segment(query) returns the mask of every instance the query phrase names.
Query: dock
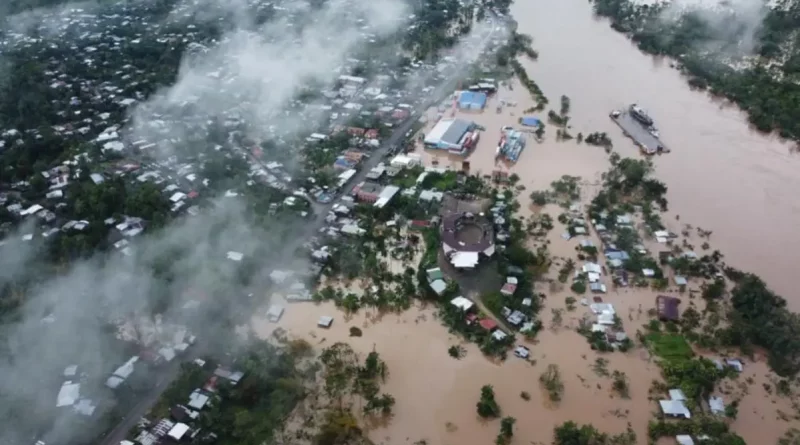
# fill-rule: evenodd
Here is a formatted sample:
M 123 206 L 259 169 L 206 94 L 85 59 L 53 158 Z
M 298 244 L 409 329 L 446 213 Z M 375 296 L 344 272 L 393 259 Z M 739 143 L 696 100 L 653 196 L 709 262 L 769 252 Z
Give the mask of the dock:
M 635 144 L 639 147 L 644 154 L 652 155 L 661 152 L 669 152 L 669 150 L 658 137 L 651 133 L 650 129 L 631 116 L 627 110 L 615 110 L 610 113 L 610 118 L 619 125 L 625 135 L 633 140 Z

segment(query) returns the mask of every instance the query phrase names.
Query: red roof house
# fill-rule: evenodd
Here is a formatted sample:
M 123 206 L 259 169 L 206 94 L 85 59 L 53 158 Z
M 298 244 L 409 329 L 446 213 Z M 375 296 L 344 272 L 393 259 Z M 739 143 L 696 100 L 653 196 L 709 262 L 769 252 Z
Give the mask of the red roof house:
M 507 283 L 502 286 L 502 287 L 500 291 L 503 295 L 511 296 L 515 293 L 517 285 L 512 283 Z
M 491 331 L 497 328 L 497 324 L 498 323 L 493 320 L 484 318 L 479 321 L 479 325 L 484 329 L 488 331 Z

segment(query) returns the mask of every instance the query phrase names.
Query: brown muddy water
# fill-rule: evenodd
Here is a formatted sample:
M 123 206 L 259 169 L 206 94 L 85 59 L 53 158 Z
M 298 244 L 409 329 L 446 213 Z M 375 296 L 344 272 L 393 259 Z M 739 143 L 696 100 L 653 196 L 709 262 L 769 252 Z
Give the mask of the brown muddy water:
M 564 299 L 572 294 L 566 286 L 559 288 L 540 283 L 536 289 L 547 294 L 541 317 L 545 327 L 532 344 L 520 339 L 531 351 L 531 361 L 525 361 L 510 355 L 506 362 L 495 362 L 484 357 L 476 347 L 449 333 L 436 318 L 434 309 L 417 306 L 401 314 L 378 315 L 373 309 L 347 316 L 330 303 L 288 303 L 283 318 L 276 324 L 266 322 L 260 313 L 253 318 L 252 329 L 259 337 L 268 337 L 277 326 L 286 329 L 291 337 L 307 339 L 317 351 L 336 342 L 347 342 L 363 357 L 374 349 L 380 353 L 391 371 L 383 390 L 395 396 L 397 402 L 391 419 L 377 422 L 364 418 L 370 438 L 378 444 L 410 444 L 423 440 L 430 444 L 490 444 L 499 431 L 499 420 L 486 421 L 477 417 L 476 408 L 481 385 L 492 385 L 504 416 L 516 417 L 514 443 L 551 444 L 553 427 L 569 420 L 593 424 L 606 433 L 621 433 L 630 424 L 642 444 L 646 443 L 647 425 L 659 409 L 647 396 L 652 380 L 661 380 L 659 367 L 645 349 L 638 347 L 626 353 L 596 354 L 575 330 L 582 318 L 591 317 L 589 309 L 579 303 L 569 311 Z M 721 394 L 727 403 L 741 399 L 738 418 L 731 427 L 750 444 L 773 444 L 794 423 L 792 401 L 765 389 L 764 385 L 775 385 L 763 359 L 755 362 L 748 361 L 742 376 L 723 385 Z M 648 289 L 620 289 L 602 296 L 604 301 L 613 304 L 626 332 L 632 337 L 650 320 L 646 312 L 654 306 L 655 292 Z M 547 240 L 553 255 L 558 257 L 550 275 L 554 279 L 563 257 L 575 257 L 576 240 L 566 241 L 558 235 L 566 229 L 557 221 Z M 552 403 L 539 383 L 539 377 L 549 364 L 558 364 L 565 388 L 561 402 Z M 629 381 L 630 399 L 624 399 L 611 390 L 612 378 L 598 372 L 595 363 L 601 357 L 607 360 L 607 374 L 617 370 L 625 373 Z M 446 349 L 459 343 L 468 351 L 465 357 L 458 361 L 450 357 Z M 331 329 L 317 328 L 316 321 L 325 314 L 336 318 Z M 682 297 L 684 309 L 694 303 L 686 294 L 680 295 L 673 289 L 669 293 Z M 362 329 L 363 337 L 349 337 L 349 329 L 352 325 Z M 557 323 L 551 315 L 554 310 L 561 310 L 562 321 Z M 346 289 L 357 292 L 360 283 L 351 283 Z M 520 397 L 523 390 L 531 395 L 529 402 Z M 689 288 L 697 289 L 700 283 L 690 282 Z M 599 240 L 594 234 L 590 236 L 596 244 Z M 556 209 L 540 209 L 553 213 Z
M 515 2 L 511 10 L 519 24 L 519 31 L 531 35 L 540 57 L 537 62 L 525 62 L 526 69 L 548 97 L 552 108 L 557 111 L 561 94 L 571 97 L 572 134 L 605 131 L 611 136 L 617 150 L 624 155 L 636 154 L 635 148 L 608 117 L 609 111 L 635 102 L 649 111 L 671 153 L 655 158 L 657 176 L 669 186 L 670 213 L 681 215 L 681 220 L 713 231 L 712 245 L 722 251 L 731 265 L 761 275 L 772 288 L 785 297 L 794 310 L 800 310 L 800 296 L 794 290 L 792 272 L 800 251 L 800 238 L 794 233 L 800 222 L 800 159 L 790 153 L 793 146 L 752 131 L 743 114 L 736 107 L 724 105 L 701 92 L 692 91 L 677 71 L 669 67 L 669 60 L 654 58 L 642 53 L 622 35 L 611 29 L 607 21 L 593 17 L 590 3 L 585 0 L 530 0 Z M 522 155 L 521 170 L 529 168 L 526 163 L 535 147 Z M 570 162 L 579 164 L 592 162 L 581 155 Z
M 499 420 L 485 421 L 477 416 L 476 405 L 482 385 L 491 384 L 504 414 L 517 418 L 515 438 L 520 443 L 551 443 L 553 426 L 570 419 L 601 425 L 609 431 L 623 431 L 628 421 L 632 421 L 642 435 L 652 408 L 644 396 L 623 401 L 610 393 L 610 379 L 597 377 L 590 368 L 594 358 L 584 339 L 574 332 L 544 332 L 538 345 L 531 345 L 536 365 L 511 356 L 503 365 L 488 361 L 473 344 L 463 343 L 468 354 L 460 360 L 452 359 L 447 352 L 449 346 L 461 343 L 460 339 L 450 334 L 435 318 L 432 310 L 417 307 L 398 315 L 384 315 L 378 322 L 364 312 L 348 318 L 329 303 L 314 305 L 302 303 L 288 306 L 285 315 L 278 325 L 288 330 L 291 335 L 307 339 L 317 350 L 337 342 L 347 342 L 363 356 L 375 349 L 388 364 L 390 375 L 383 389 L 397 398 L 393 416 L 388 422 L 369 431 L 369 435 L 376 443 L 395 444 L 410 444 L 423 439 L 432 445 L 453 443 L 481 444 L 492 443 L 499 430 Z M 632 387 L 648 387 L 656 367 L 633 354 L 628 355 L 609 356 L 609 369 L 628 369 Z M 565 387 L 564 399 L 554 406 L 541 389 L 537 379 L 549 363 L 559 363 Z M 320 315 L 334 315 L 336 320 L 329 330 L 317 328 L 316 322 Z M 253 324 L 258 335 L 268 335 L 275 326 L 259 320 Z M 350 326 L 361 327 L 363 337 L 349 337 Z M 531 394 L 531 401 L 525 401 L 519 396 L 523 390 Z
M 800 251 L 800 239 L 794 231 L 800 224 L 800 157 L 791 153 L 792 145 L 751 130 L 743 113 L 735 107 L 701 92 L 691 90 L 678 71 L 670 67 L 670 61 L 642 54 L 627 38 L 610 28 L 607 20 L 595 18 L 586 0 L 516 1 L 511 11 L 519 22 L 519 31 L 531 35 L 540 57 L 538 61 L 522 60 L 530 76 L 551 100 L 548 109 L 559 110 L 561 94 L 571 98 L 571 135 L 601 131 L 609 134 L 617 151 L 624 156 L 639 156 L 638 151 L 608 116 L 609 112 L 636 103 L 648 110 L 660 131 L 662 140 L 673 152 L 654 158 L 657 176 L 669 186 L 670 217 L 665 219 L 669 229 L 679 231 L 683 221 L 713 231 L 712 245 L 724 253 L 729 264 L 760 275 L 777 292 L 786 298 L 792 310 L 800 310 L 800 296 L 794 290 L 792 271 Z M 572 142 L 555 142 L 555 128 L 548 125 L 545 143 L 537 144 L 531 140 L 512 171 L 520 175 L 528 189 L 541 189 L 563 174 L 582 176 L 589 183 L 598 181 L 607 164 L 601 149 Z M 523 111 L 534 104 L 526 90 L 514 81 L 513 91 L 501 90 L 482 113 L 459 113 L 460 117 L 471 118 L 487 128 L 477 149 L 469 158 L 472 169 L 490 173 L 494 168 L 494 155 L 501 126 L 516 124 Z M 501 115 L 494 111 L 500 99 L 517 103 L 516 107 L 505 107 Z M 532 114 L 546 122 L 546 112 Z M 454 157 L 449 164 L 454 168 L 461 168 Z M 673 219 L 680 214 L 680 223 Z
M 658 177 L 669 186 L 670 215 L 663 220 L 677 234 L 685 222 L 712 231 L 711 246 L 722 251 L 731 265 L 759 274 L 798 311 L 800 296 L 793 293 L 790 270 L 800 251 L 800 240 L 792 230 L 800 224 L 800 200 L 793 192 L 800 189 L 800 160 L 790 154 L 790 145 L 751 131 L 742 112 L 691 89 L 667 60 L 658 60 L 639 52 L 627 39 L 593 16 L 587 0 L 529 0 L 516 2 L 512 9 L 521 32 L 531 35 L 540 57 L 537 62 L 523 61 L 529 73 L 546 94 L 557 112 L 561 94 L 571 97 L 571 133 L 607 132 L 622 156 L 638 156 L 638 151 L 609 118 L 608 112 L 635 102 L 650 111 L 671 153 L 654 158 Z M 375 348 L 388 364 L 391 374 L 384 388 L 398 400 L 392 419 L 368 431 L 375 443 L 410 444 L 423 439 L 430 444 L 491 444 L 499 430 L 499 420 L 485 421 L 477 418 L 476 405 L 481 385 L 492 384 L 504 415 L 516 417 L 514 443 L 551 444 L 553 427 L 566 420 L 592 424 L 609 433 L 623 432 L 630 421 L 641 443 L 646 443 L 647 423 L 659 408 L 647 395 L 652 380 L 660 378 L 658 367 L 643 349 L 605 355 L 608 371 L 621 370 L 629 377 L 631 399 L 622 399 L 611 392 L 611 378 L 599 376 L 592 368 L 598 356 L 573 329 L 589 309 L 579 304 L 574 311 L 565 311 L 566 289 L 540 288 L 548 295 L 541 315 L 546 327 L 531 348 L 533 363 L 512 357 L 500 364 L 487 360 L 474 345 L 463 343 L 468 355 L 459 361 L 448 356 L 447 347 L 463 342 L 444 328 L 434 316 L 434 310 L 416 307 L 406 312 L 375 318 L 366 310 L 348 318 L 331 304 L 290 303 L 278 325 L 254 318 L 253 329 L 264 337 L 279 325 L 293 336 L 308 339 L 318 350 L 337 341 L 349 342 L 363 356 Z M 522 202 L 531 190 L 548 188 L 550 183 L 565 174 L 582 177 L 582 201 L 587 202 L 599 188 L 600 175 L 609 166 L 603 149 L 573 142 L 555 142 L 555 127 L 548 125 L 544 143 L 530 140 L 517 165 L 507 166 L 493 161 L 502 126 L 513 125 L 534 102 L 517 81 L 510 88 L 503 88 L 481 114 L 458 113 L 486 127 L 478 147 L 469 157 L 472 170 L 487 174 L 498 168 L 517 173 L 525 187 Z M 775 383 L 763 360 L 746 363 L 744 374 L 725 387 L 724 401 L 742 400 L 732 428 L 750 444 L 772 444 L 795 422 L 791 401 L 766 390 Z M 609 292 L 603 299 L 614 304 L 630 337 L 648 321 L 647 310 L 654 307 L 654 291 L 632 289 Z M 554 406 L 539 385 L 539 376 L 551 362 L 559 366 L 565 386 L 563 400 Z M 559 236 L 565 229 L 558 221 L 548 237 L 552 256 L 575 258 L 575 240 L 565 241 Z M 441 166 L 459 169 L 461 159 L 420 150 L 429 166 L 435 157 Z M 316 328 L 316 320 L 323 314 L 336 317 L 331 330 Z M 564 309 L 561 327 L 553 325 L 551 310 Z M 517 103 L 498 114 L 494 111 L 500 99 Z M 349 337 L 350 326 L 362 327 L 363 337 Z M 521 206 L 526 217 L 543 210 Z M 530 402 L 519 397 L 522 390 L 531 394 Z M 694 303 L 684 294 L 683 309 Z M 546 111 L 535 116 L 546 121 Z

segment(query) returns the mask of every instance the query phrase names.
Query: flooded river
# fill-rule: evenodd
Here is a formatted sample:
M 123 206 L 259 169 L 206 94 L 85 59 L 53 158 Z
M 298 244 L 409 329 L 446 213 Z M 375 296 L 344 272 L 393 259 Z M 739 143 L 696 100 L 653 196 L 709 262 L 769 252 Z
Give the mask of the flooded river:
M 776 291 L 785 297 L 794 310 L 800 310 L 800 296 L 793 292 L 791 271 L 800 251 L 800 238 L 793 232 L 800 222 L 800 168 L 800 159 L 790 154 L 791 146 L 751 130 L 743 113 L 733 106 L 726 106 L 703 93 L 692 91 L 677 71 L 669 67 L 669 61 L 656 59 L 642 53 L 622 35 L 611 29 L 607 20 L 595 18 L 587 0 L 531 0 L 515 2 L 512 11 L 519 24 L 519 31 L 531 35 L 540 56 L 538 62 L 525 62 L 526 69 L 548 97 L 552 108 L 557 111 L 561 94 L 571 97 L 572 134 L 607 131 L 621 155 L 636 154 L 634 146 L 608 117 L 610 111 L 635 102 L 647 109 L 656 122 L 665 145 L 672 149 L 672 153 L 655 158 L 657 176 L 669 186 L 670 214 L 680 214 L 681 221 L 713 231 L 712 246 L 722 251 L 730 265 L 759 274 Z M 520 170 L 528 169 L 526 161 L 539 146 L 533 144 L 523 153 L 518 166 Z M 588 161 L 579 157 L 569 162 L 583 165 Z M 558 144 L 565 150 L 574 150 L 573 144 Z M 486 135 L 496 145 L 496 132 Z M 553 139 L 554 127 L 548 127 L 549 139 Z M 523 96 L 523 89 L 516 89 L 514 96 Z M 521 99 L 518 114 L 525 108 Z M 581 145 L 583 152 L 591 149 Z

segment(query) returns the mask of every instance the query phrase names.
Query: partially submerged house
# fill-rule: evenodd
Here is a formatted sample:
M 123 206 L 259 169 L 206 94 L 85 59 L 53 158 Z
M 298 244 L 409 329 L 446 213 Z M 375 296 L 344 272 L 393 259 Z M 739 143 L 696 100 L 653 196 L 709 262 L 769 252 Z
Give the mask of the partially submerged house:
M 726 406 L 722 397 L 715 396 L 711 396 L 708 401 L 708 405 L 711 412 L 716 415 L 724 415 Z
M 673 297 L 661 295 L 656 297 L 656 305 L 658 314 L 658 318 L 662 321 L 678 321 L 680 317 L 679 309 L 680 299 Z
M 318 321 L 318 326 L 324 328 L 330 328 L 333 322 L 333 317 L 329 316 L 321 316 Z
M 670 399 L 659 400 L 659 404 L 664 415 L 670 417 L 690 419 L 691 417 L 691 413 L 685 403 L 686 397 L 680 389 L 671 389 L 669 391 Z
M 279 305 L 271 305 L 267 312 L 267 320 L 274 323 L 279 321 L 282 316 L 284 312 L 284 308 Z

